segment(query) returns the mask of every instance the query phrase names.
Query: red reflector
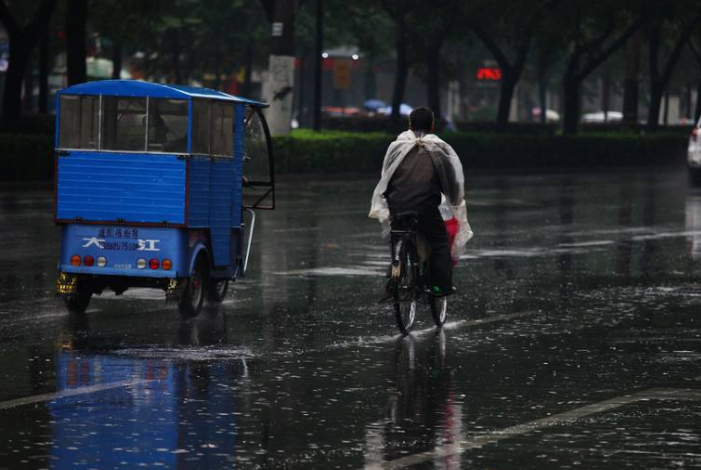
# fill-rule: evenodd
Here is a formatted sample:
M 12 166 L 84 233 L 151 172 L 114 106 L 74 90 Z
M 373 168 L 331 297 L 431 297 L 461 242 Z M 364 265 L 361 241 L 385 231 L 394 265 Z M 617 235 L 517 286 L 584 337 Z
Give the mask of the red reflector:
M 78 267 L 81 266 L 82 262 L 81 261 L 81 257 L 77 255 L 73 255 L 71 258 L 70 262 L 72 266 Z
M 87 266 L 93 266 L 94 264 L 94 258 L 91 256 L 85 256 L 83 260 L 84 265 Z
M 159 260 L 154 258 L 149 261 L 149 267 L 154 270 L 159 268 L 160 262 L 159 264 Z

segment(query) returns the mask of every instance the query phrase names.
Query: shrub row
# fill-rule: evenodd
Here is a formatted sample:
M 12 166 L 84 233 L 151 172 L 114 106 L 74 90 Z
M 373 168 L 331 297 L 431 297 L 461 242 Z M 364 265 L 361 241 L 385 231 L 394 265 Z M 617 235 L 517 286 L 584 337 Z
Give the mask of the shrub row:
M 602 134 L 594 133 L 572 136 L 533 134 L 449 133 L 442 136 L 452 145 L 460 157 L 465 168 L 528 168 L 549 167 L 570 168 L 575 167 L 672 165 L 682 163 L 686 153 L 687 137 L 676 134 L 661 134 L 645 135 L 614 133 Z M 309 131 L 298 131 L 289 136 L 274 138 L 277 171 L 282 173 L 325 172 L 363 172 L 380 170 L 384 154 L 393 137 L 382 133 L 359 134 L 330 131 L 315 134 Z
M 551 168 L 597 167 L 604 166 L 658 166 L 682 164 L 686 153 L 687 137 L 669 133 L 646 135 L 615 133 L 589 133 L 575 136 L 537 134 L 448 133 L 442 137 L 456 149 L 466 169 Z M 380 170 L 385 151 L 394 137 L 384 133 L 354 133 L 335 131 L 316 133 L 309 131 L 295 131 L 292 135 L 273 137 L 277 173 L 313 173 L 376 172 Z M 44 135 L 0 134 L 0 181 L 49 180 L 53 174 L 53 137 Z

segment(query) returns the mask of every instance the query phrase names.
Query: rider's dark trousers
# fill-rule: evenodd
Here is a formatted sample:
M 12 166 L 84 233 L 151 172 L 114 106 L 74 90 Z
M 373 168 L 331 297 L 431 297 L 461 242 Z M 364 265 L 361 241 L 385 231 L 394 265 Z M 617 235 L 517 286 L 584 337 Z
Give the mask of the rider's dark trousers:
M 431 250 L 429 271 L 431 285 L 438 286 L 444 290 L 450 290 L 452 286 L 452 268 L 449 243 L 449 239 L 445 224 L 437 207 L 421 211 L 419 218 L 419 232 L 423 234 Z

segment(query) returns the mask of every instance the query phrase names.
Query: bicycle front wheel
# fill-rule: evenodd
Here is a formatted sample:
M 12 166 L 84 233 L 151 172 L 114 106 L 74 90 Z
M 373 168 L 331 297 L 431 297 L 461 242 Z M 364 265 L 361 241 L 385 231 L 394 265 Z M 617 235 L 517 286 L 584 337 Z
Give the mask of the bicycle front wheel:
M 413 255 L 409 247 L 405 244 L 400 255 L 400 260 L 399 273 L 392 273 L 398 276 L 398 281 L 395 285 L 394 294 L 394 307 L 397 326 L 404 335 L 408 334 L 410 330 L 414 325 L 417 307 L 415 272 L 413 262 Z
M 430 296 L 429 302 L 433 319 L 437 327 L 442 327 L 446 320 L 447 316 L 447 296 L 439 297 Z

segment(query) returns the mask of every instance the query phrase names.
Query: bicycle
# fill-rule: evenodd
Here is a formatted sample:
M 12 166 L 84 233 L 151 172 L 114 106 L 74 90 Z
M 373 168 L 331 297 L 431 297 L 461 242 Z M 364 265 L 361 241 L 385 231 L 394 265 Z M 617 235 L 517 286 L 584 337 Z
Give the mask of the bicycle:
M 418 213 L 414 212 L 400 213 L 393 217 L 390 235 L 392 259 L 390 278 L 388 286 L 392 299 L 397 326 L 404 335 L 408 334 L 415 322 L 417 308 L 419 303 L 428 303 L 435 325 L 440 328 L 445 323 L 447 315 L 447 296 L 437 297 L 431 292 L 429 275 L 428 262 L 430 254 L 426 253 L 425 244 L 418 235 Z M 419 259 L 419 251 L 426 254 Z

